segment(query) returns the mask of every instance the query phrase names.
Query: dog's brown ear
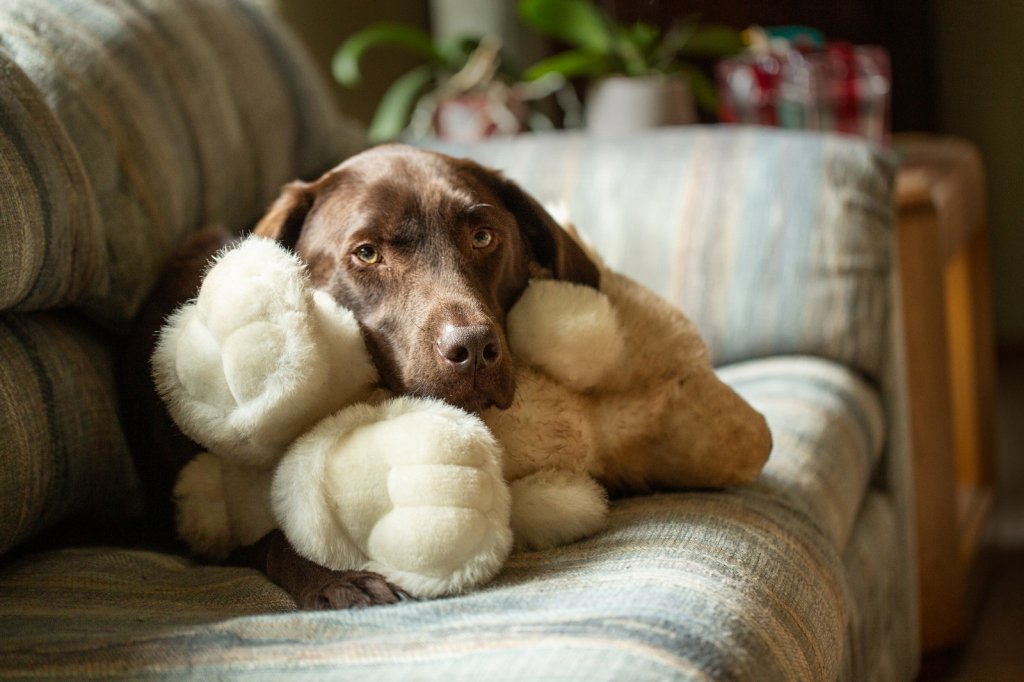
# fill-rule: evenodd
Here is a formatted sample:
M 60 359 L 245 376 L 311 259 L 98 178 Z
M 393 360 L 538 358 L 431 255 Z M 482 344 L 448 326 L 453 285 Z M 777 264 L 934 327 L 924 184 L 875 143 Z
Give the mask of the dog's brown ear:
M 533 258 L 541 265 L 551 270 L 556 279 L 563 280 L 598 288 L 600 283 L 600 271 L 577 243 L 548 213 L 541 205 L 518 186 L 498 172 L 485 169 L 487 183 L 504 205 L 516 218 L 523 236 L 532 251 Z
M 316 196 L 313 184 L 299 181 L 294 181 L 282 187 L 282 192 L 253 230 L 253 234 L 276 240 L 289 249 L 294 249 L 307 215 L 312 207 Z

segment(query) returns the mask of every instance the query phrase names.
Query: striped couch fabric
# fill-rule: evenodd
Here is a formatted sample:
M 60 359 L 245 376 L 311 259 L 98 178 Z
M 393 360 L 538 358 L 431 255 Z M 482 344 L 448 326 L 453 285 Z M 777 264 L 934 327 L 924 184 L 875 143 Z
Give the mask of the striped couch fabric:
M 0 312 L 0 519 L 0 553 L 73 512 L 83 510 L 110 515 L 139 510 L 135 474 L 118 418 L 109 350 L 99 341 L 97 331 L 86 321 L 66 312 L 23 315 Z
M 258 218 L 286 181 L 319 174 L 362 146 L 361 135 L 339 118 L 306 54 L 256 0 L 152 0 L 101 2 L 74 0 L 13 0 L 0 3 L 0 174 L 0 309 L 36 310 L 76 305 L 110 326 L 124 326 L 149 291 L 164 260 L 190 232 L 215 221 L 237 230 Z
M 763 478 L 747 489 L 662 495 L 616 501 L 607 529 L 582 543 L 549 551 L 516 554 L 489 588 L 461 597 L 334 613 L 295 613 L 289 598 L 251 571 L 197 566 L 175 557 L 126 550 L 72 549 L 28 557 L 0 572 L 0 676 L 228 679 L 261 680 L 657 680 L 909 680 L 913 675 L 912 645 L 892 609 L 898 584 L 897 518 L 885 490 L 870 487 L 861 475 L 878 456 L 885 429 L 878 392 L 841 365 L 814 358 L 793 357 L 751 362 L 723 369 L 721 375 L 766 414 L 777 441 Z M 821 498 L 845 490 L 846 482 L 834 472 L 848 474 L 868 491 L 862 500 Z M 804 463 L 816 459 L 833 465 L 807 471 Z

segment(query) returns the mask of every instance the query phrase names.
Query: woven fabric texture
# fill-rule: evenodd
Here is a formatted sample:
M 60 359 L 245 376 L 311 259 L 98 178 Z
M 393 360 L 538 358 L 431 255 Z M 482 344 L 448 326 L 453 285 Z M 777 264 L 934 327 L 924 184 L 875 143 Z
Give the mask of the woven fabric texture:
M 858 671 L 908 664 L 893 647 L 905 645 L 884 601 L 896 590 L 893 518 L 885 492 L 871 491 L 845 549 L 837 544 L 832 522 L 815 511 L 828 505 L 812 498 L 832 491 L 803 481 L 816 475 L 799 467 L 813 443 L 819 457 L 833 457 L 837 437 L 846 439 L 855 468 L 874 457 L 877 424 L 863 416 L 875 410 L 879 398 L 849 371 L 823 360 L 800 358 L 749 363 L 736 371 L 755 406 L 766 413 L 774 433 L 805 431 L 805 439 L 778 439 L 768 467 L 776 472 L 752 487 L 725 492 L 659 495 L 615 502 L 608 528 L 586 541 L 549 551 L 513 555 L 492 586 L 462 597 L 352 611 L 251 616 L 256 612 L 291 611 L 291 601 L 251 571 L 193 566 L 176 558 L 137 552 L 79 549 L 31 557 L 0 572 L 0 669 L 11 675 L 44 675 L 80 679 L 93 677 L 276 680 L 660 680 L 749 680 L 758 682 L 855 679 Z M 826 412 L 837 430 L 844 436 L 821 437 Z M 795 389 L 788 393 L 775 390 L 785 380 Z
M 37 532 L 72 514 L 128 514 L 138 511 L 138 494 L 134 470 L 117 415 L 110 354 L 93 326 L 68 312 L 19 314 L 0 313 L 0 505 L 0 554 Z
M 776 453 L 769 461 L 755 485 L 782 495 L 795 504 L 804 506 L 807 513 L 823 525 L 837 547 L 845 547 L 868 489 L 869 480 L 877 468 L 885 442 L 885 415 L 878 394 L 867 382 L 837 365 L 812 358 L 784 356 L 730 365 L 718 374 L 752 405 L 757 405 L 772 425 L 773 446 Z
M 294 38 L 257 0 L 154 0 L 94 2 L 75 0 L 13 0 L 0 4 L 0 248 L 0 309 L 38 310 L 74 305 L 114 329 L 126 324 L 152 286 L 163 261 L 189 233 L 215 221 L 237 230 L 256 220 L 288 180 L 318 175 L 364 145 L 358 129 L 340 118 L 310 60 Z

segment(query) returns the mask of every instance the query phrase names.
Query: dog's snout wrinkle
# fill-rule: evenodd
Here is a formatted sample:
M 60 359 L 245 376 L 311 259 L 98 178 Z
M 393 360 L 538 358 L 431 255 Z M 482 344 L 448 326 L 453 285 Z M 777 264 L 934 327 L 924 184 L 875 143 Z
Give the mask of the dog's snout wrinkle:
M 437 351 L 443 360 L 461 374 L 469 374 L 484 370 L 497 362 L 501 356 L 501 343 L 496 330 L 490 325 L 457 326 L 448 324 L 444 327 L 436 341 Z

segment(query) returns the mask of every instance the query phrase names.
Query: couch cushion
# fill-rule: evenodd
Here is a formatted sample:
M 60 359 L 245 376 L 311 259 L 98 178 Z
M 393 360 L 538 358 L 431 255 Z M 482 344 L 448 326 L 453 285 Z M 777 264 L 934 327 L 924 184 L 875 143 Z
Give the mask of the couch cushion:
M 257 589 L 269 612 L 288 608 L 252 571 L 193 567 L 170 557 L 104 550 L 70 550 L 29 558 L 0 573 L 0 663 L 7 674 L 82 676 L 108 674 L 255 680 L 317 679 L 462 680 L 651 680 L 720 678 L 763 681 L 833 680 L 840 662 L 846 615 L 838 552 L 801 512 L 762 495 L 704 494 L 662 496 L 617 502 L 608 530 L 588 541 L 553 551 L 516 555 L 490 588 L 464 597 L 332 613 L 298 613 L 230 619 L 260 608 L 238 588 Z
M 853 372 L 832 362 L 813 357 L 791 356 L 739 363 L 718 370 L 719 376 L 767 418 L 773 436 L 773 451 L 755 486 L 778 495 L 801 507 L 826 530 L 837 547 L 845 548 L 867 491 L 869 481 L 879 462 L 885 442 L 885 417 L 878 392 Z
M 872 490 L 866 498 L 845 551 L 843 559 L 850 594 L 849 607 L 850 620 L 842 670 L 839 679 L 843 682 L 857 682 L 863 680 L 882 682 L 914 679 L 918 662 L 906 654 L 915 647 L 903 622 L 905 617 L 898 605 L 904 602 L 902 572 L 904 568 L 900 546 L 900 529 L 891 496 Z
M 340 119 L 318 74 L 296 39 L 256 0 L 148 0 L 144 1 L 10 0 L 0 4 L 0 123 L 0 240 L 0 307 L 29 310 L 78 305 L 109 325 L 125 324 L 150 289 L 165 258 L 190 232 L 214 221 L 237 230 L 254 221 L 274 198 L 283 182 L 320 173 L 364 145 L 358 130 Z
M 28 558 L 0 572 L 0 662 L 16 673 L 80 675 L 119 672 L 126 676 L 182 676 L 254 680 L 313 679 L 519 680 L 528 679 L 601 680 L 832 680 L 853 665 L 843 646 L 852 636 L 876 643 L 878 611 L 858 610 L 865 628 L 849 633 L 849 594 L 839 539 L 851 535 L 844 513 L 862 506 L 866 478 L 880 437 L 870 389 L 848 371 L 826 361 L 810 358 L 763 361 L 721 371 L 767 415 L 777 441 L 764 477 L 751 487 L 722 492 L 676 493 L 616 501 L 607 529 L 584 542 L 550 551 L 514 555 L 498 578 L 484 590 L 456 598 L 336 613 L 290 613 L 232 618 L 258 610 L 262 598 L 268 612 L 290 610 L 289 602 L 249 571 L 193 566 L 181 560 L 136 552 L 72 550 Z M 873 531 L 869 523 L 845 561 L 859 575 L 858 594 L 887 579 L 885 561 L 862 567 L 862 552 Z M 843 499 L 834 508 L 820 498 L 838 491 Z M 247 601 L 238 590 L 255 589 L 259 596 Z M 832 480 L 829 468 L 837 467 L 847 479 Z
M 114 394 L 110 351 L 102 344 L 97 330 L 74 314 L 64 312 L 26 314 L 0 313 L 0 553 L 33 534 L 71 515 L 89 513 L 122 514 L 140 511 L 133 464 L 119 422 Z
M 631 276 L 679 306 L 696 323 L 718 364 L 765 356 L 798 353 L 828 357 L 878 378 L 888 331 L 889 276 L 891 265 L 895 162 L 890 155 L 857 138 L 764 128 L 686 126 L 654 130 L 609 140 L 578 134 L 542 134 L 473 145 L 432 145 L 445 153 L 468 157 L 504 171 L 545 204 L 560 204 L 610 267 Z

